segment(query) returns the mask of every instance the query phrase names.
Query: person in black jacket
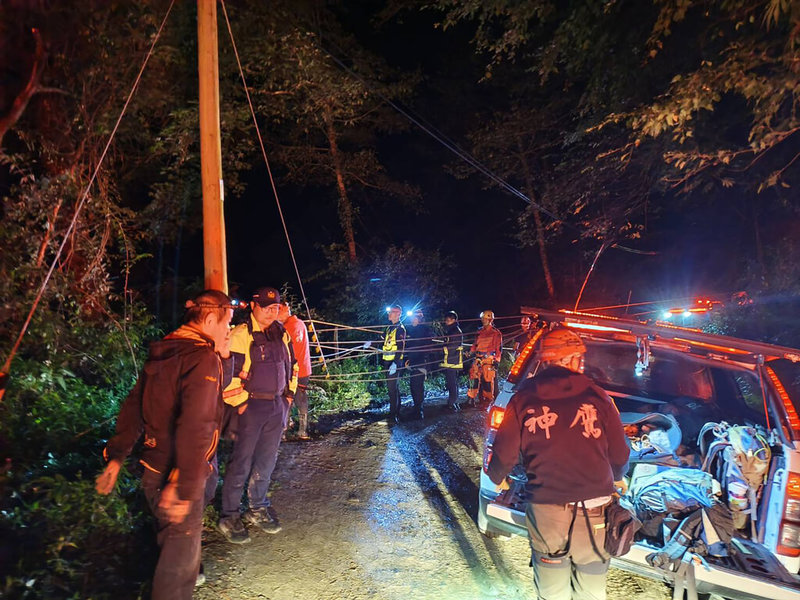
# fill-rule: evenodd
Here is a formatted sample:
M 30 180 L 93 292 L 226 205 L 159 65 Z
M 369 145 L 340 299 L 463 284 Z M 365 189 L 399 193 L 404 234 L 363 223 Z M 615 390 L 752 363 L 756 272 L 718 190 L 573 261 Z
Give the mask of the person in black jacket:
M 423 409 L 424 395 L 424 381 L 430 369 L 428 358 L 430 347 L 432 343 L 432 330 L 427 323 L 423 323 L 424 315 L 422 309 L 414 309 L 411 319 L 411 325 L 407 328 L 406 357 L 405 365 L 409 370 L 409 383 L 414 405 L 413 417 L 421 419 L 424 417 Z
M 521 457 L 528 478 L 525 490 L 527 504 L 526 517 L 531 545 L 535 587 L 539 598 L 568 600 L 572 598 L 604 599 L 606 577 L 610 557 L 603 551 L 605 539 L 605 508 L 612 499 L 615 481 L 621 480 L 627 470 L 629 451 L 619 414 L 611 398 L 582 373 L 585 347 L 580 337 L 564 327 L 545 333 L 537 344 L 537 357 L 542 363 L 542 370 L 534 377 L 524 381 L 510 400 L 495 438 L 487 472 L 491 480 L 502 488 L 506 477 Z
M 460 404 L 458 400 L 458 376 L 463 367 L 463 334 L 458 323 L 458 314 L 454 311 L 450 311 L 445 314 L 443 334 L 443 359 L 440 365 L 444 373 L 448 395 L 448 408 L 456 412 L 460 410 Z
M 394 305 L 388 308 L 387 316 L 390 322 L 383 332 L 383 340 L 381 352 L 381 359 L 387 386 L 389 401 L 389 412 L 387 421 L 391 425 L 399 422 L 400 398 L 398 386 L 399 371 L 403 366 L 406 338 L 406 330 L 401 321 L 402 309 L 401 305 Z
M 232 371 L 229 346 L 232 305 L 228 296 L 216 290 L 206 290 L 187 303 L 186 324 L 150 346 L 149 357 L 136 384 L 124 403 L 117 420 L 116 435 L 108 442 L 104 454 L 109 463 L 96 480 L 96 490 L 104 496 L 112 491 L 123 462 L 139 439 L 145 435 L 140 463 L 144 466 L 142 489 L 157 522 L 160 553 L 153 580 L 152 600 L 190 600 L 198 577 L 206 479 L 211 472 L 210 462 L 216 453 L 223 410 L 221 392 Z

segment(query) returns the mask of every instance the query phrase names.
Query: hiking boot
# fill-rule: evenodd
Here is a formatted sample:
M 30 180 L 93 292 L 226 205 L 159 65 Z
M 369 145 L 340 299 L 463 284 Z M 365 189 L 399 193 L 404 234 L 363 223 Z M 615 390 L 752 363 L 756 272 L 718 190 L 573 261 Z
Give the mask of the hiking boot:
M 249 524 L 257 526 L 265 532 L 273 534 L 278 532 L 282 529 L 275 512 L 271 507 L 261 507 L 245 511 L 243 519 Z
M 229 517 L 224 517 L 219 520 L 218 527 L 220 532 L 229 543 L 240 544 L 250 542 L 251 540 L 247 531 L 244 526 L 242 519 L 239 515 L 234 515 Z
M 299 417 L 299 422 L 298 437 L 302 440 L 306 440 L 311 439 L 307 432 L 307 426 L 308 420 L 307 415 L 301 414 Z
M 204 567 L 202 563 L 201 562 L 199 569 L 198 575 L 197 575 L 195 583 L 195 587 L 203 586 L 206 582 L 206 577 L 204 573 Z

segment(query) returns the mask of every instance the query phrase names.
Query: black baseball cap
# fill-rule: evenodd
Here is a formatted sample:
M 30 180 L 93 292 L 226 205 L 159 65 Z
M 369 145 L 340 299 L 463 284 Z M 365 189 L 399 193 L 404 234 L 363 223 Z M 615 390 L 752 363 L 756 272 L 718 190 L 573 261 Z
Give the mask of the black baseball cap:
M 281 302 L 280 292 L 276 289 L 271 287 L 261 287 L 256 290 L 252 296 L 252 301 L 257 303 L 260 307 L 266 307 L 275 304 L 280 304 Z

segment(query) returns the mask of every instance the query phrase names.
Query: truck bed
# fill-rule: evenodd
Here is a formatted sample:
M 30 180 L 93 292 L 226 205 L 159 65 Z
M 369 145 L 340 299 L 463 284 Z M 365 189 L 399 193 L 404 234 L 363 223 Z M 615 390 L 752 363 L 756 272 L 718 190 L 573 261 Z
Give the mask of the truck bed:
M 771 553 L 763 546 L 747 541 L 735 540 L 740 553 L 735 559 L 727 558 L 713 562 L 694 559 L 694 574 L 698 592 L 716 594 L 732 600 L 800 600 L 800 579 L 789 574 Z M 491 521 L 492 528 L 507 535 L 527 536 L 524 510 L 508 489 L 493 500 L 488 498 L 487 515 Z M 645 556 L 660 549 L 639 541 L 625 556 L 612 558 L 611 566 L 643 576 L 673 584 L 675 574 L 649 566 Z

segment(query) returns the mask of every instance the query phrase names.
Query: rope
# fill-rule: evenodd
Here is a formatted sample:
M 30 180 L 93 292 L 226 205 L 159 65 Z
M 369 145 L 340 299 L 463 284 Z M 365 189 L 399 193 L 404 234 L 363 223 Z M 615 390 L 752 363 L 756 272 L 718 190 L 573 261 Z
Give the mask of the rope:
M 171 0 L 170 4 L 145 57 L 135 80 L 103 150 L 96 166 L 76 208 L 73 217 L 46 275 L 40 286 L 27 317 L 3 366 L 0 370 L 0 374 L 6 374 L 10 372 L 10 365 L 17 352 L 59 260 L 68 241 L 76 225 L 80 213 L 88 197 L 91 188 L 97 176 L 118 129 L 122 119 L 136 90 L 173 7 L 176 0 Z M 5 388 L 0 388 L 0 402 L 5 394 Z
M 228 15 L 225 0 L 220 0 L 228 31 L 244 90 L 267 171 L 272 191 L 274 196 L 294 268 L 306 311 L 312 331 L 313 338 L 322 357 L 324 370 L 327 370 L 324 354 L 320 348 L 318 335 L 311 317 L 311 313 L 302 281 L 280 201 L 270 164 L 266 153 L 264 144 L 243 70 Z

